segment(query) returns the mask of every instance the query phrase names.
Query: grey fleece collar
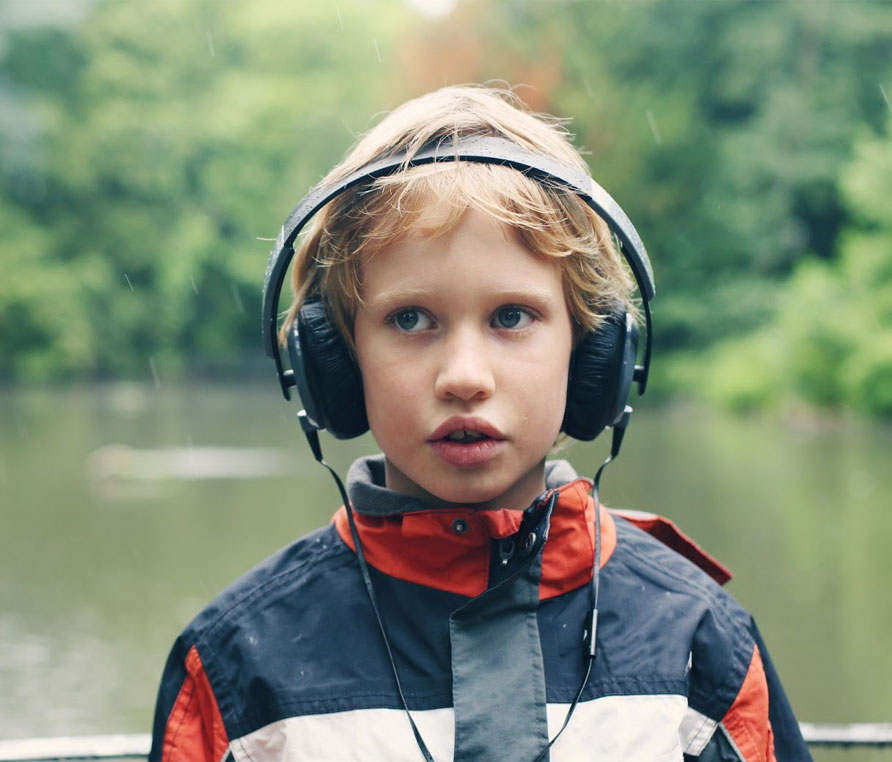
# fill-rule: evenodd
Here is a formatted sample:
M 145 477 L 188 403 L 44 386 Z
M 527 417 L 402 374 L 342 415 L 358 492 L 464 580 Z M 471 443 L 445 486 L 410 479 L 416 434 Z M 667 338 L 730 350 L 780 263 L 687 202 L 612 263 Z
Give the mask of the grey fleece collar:
M 355 510 L 363 515 L 376 516 L 395 515 L 424 510 L 430 510 L 431 506 L 418 498 L 407 496 L 389 489 L 385 486 L 385 460 L 383 454 L 358 458 L 351 466 L 347 475 L 347 489 L 350 500 Z M 579 477 L 567 460 L 546 461 L 545 471 L 546 481 L 546 489 L 555 489 Z

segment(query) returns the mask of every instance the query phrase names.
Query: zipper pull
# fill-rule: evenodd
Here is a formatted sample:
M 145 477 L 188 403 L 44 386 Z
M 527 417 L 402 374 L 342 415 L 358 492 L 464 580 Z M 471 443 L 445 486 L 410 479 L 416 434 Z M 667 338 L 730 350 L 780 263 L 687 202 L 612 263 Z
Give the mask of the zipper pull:
M 513 557 L 515 550 L 515 543 L 514 538 L 510 537 L 501 540 L 499 544 L 499 555 L 502 566 L 506 566 L 511 558 Z

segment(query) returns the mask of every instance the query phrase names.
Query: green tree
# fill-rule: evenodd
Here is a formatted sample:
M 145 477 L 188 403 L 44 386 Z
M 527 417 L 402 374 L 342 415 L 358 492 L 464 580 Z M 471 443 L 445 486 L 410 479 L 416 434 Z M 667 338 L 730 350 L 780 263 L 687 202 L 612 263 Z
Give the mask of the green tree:
M 864 134 L 856 144 L 853 158 L 840 176 L 840 195 L 849 221 L 839 237 L 839 256 L 829 263 L 813 256 L 799 263 L 780 296 L 780 306 L 775 321 L 746 338 L 719 345 L 705 365 L 712 370 L 704 376 L 704 390 L 726 403 L 744 407 L 766 406 L 794 397 L 822 407 L 843 407 L 875 415 L 892 416 L 892 222 L 887 203 L 892 194 L 892 143 L 888 126 L 884 135 Z
M 0 48 L 0 103 L 16 107 L 0 110 L 0 204 L 2 257 L 17 273 L 0 285 L 0 318 L 4 326 L 0 376 L 37 376 L 65 372 L 146 374 L 149 356 L 161 365 L 237 362 L 256 354 L 259 277 L 267 247 L 286 212 L 379 110 L 446 83 L 501 79 L 517 85 L 532 108 L 571 117 L 577 144 L 588 150 L 592 172 L 630 213 L 653 257 L 657 279 L 655 391 L 691 357 L 694 370 L 705 361 L 696 355 L 721 341 L 764 342 L 778 327 L 793 288 L 820 300 L 820 280 L 844 264 L 859 204 L 844 196 L 840 175 L 853 160 L 853 146 L 881 133 L 889 108 L 878 84 L 892 82 L 892 7 L 888 3 L 712 2 L 666 0 L 529 3 L 525 0 L 462 0 L 448 18 L 421 19 L 400 2 L 319 4 L 130 2 L 106 0 L 68 27 L 11 30 Z M 853 382 L 847 380 L 807 394 L 836 405 Z M 771 373 L 756 369 L 747 395 L 763 397 Z M 64 315 L 66 337 L 44 312 L 51 303 Z M 799 268 L 799 262 L 813 259 L 827 267 Z M 829 361 L 817 354 L 802 365 Z
M 404 22 L 400 4 L 370 5 L 354 0 L 328 4 L 242 3 L 186 3 L 164 0 L 154 3 L 101 2 L 82 21 L 68 28 L 28 28 L 8 35 L 1 65 L 7 92 L 14 93 L 43 128 L 31 136 L 32 155 L 3 171 L 4 196 L 0 211 L 4 271 L 13 274 L 0 285 L 0 323 L 4 326 L 0 376 L 45 377 L 54 372 L 148 375 L 150 357 L 156 368 L 175 368 L 185 358 L 194 366 L 205 362 L 234 364 L 259 354 L 258 325 L 261 274 L 270 244 L 287 212 L 367 124 L 368 116 L 384 104 L 394 61 L 393 44 Z M 8 131 L 3 142 L 9 146 L 16 136 Z
M 556 105 L 572 96 L 565 113 L 586 114 L 580 93 L 593 91 L 595 107 L 579 127 L 583 143 L 593 148 L 593 171 L 604 172 L 642 230 L 655 260 L 660 302 L 656 303 L 660 346 L 664 349 L 702 347 L 727 336 L 741 333 L 773 316 L 778 288 L 799 258 L 810 251 L 825 258 L 834 256 L 838 233 L 845 220 L 836 177 L 850 157 L 855 136 L 862 130 L 880 130 L 886 107 L 876 86 L 892 73 L 888 51 L 892 42 L 892 6 L 869 3 L 694 3 L 668 1 L 628 4 L 576 4 L 568 22 L 572 41 L 564 50 L 565 65 L 571 74 L 556 94 Z M 607 141 L 598 136 L 606 123 Z

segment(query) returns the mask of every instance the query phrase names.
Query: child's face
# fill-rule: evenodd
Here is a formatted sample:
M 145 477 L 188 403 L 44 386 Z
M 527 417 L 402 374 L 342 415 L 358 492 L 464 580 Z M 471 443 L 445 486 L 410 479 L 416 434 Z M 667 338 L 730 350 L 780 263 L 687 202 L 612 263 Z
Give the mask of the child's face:
M 363 304 L 355 317 L 354 338 L 363 380 L 370 428 L 386 457 L 388 488 L 439 503 L 475 504 L 484 507 L 525 508 L 544 488 L 544 459 L 560 430 L 565 404 L 573 332 L 558 262 L 537 257 L 526 249 L 513 231 L 484 213 L 470 209 L 449 235 L 433 238 L 414 235 L 363 260 Z

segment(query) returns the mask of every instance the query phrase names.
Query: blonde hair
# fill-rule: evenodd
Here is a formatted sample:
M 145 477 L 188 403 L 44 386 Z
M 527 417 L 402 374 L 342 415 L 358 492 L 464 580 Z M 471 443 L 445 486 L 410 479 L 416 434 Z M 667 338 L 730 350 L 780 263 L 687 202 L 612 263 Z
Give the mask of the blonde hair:
M 336 197 L 312 219 L 298 249 L 292 274 L 294 298 L 279 336 L 283 340 L 302 303 L 311 295 L 323 294 L 332 316 L 346 340 L 352 347 L 352 328 L 357 309 L 362 306 L 362 259 L 412 234 L 436 237 L 452 231 L 468 208 L 479 209 L 514 229 L 523 243 L 536 255 L 557 258 L 562 269 L 565 297 L 575 325 L 576 338 L 598 328 L 607 315 L 621 308 L 636 312 L 630 296 L 634 287 L 606 223 L 570 190 L 536 181 L 509 167 L 467 162 L 443 162 L 413 167 L 366 182 Z M 522 147 L 588 171 L 561 120 L 546 115 L 532 114 L 513 92 L 484 86 L 449 86 L 402 104 L 359 140 L 341 164 L 330 171 L 323 182 L 337 182 L 380 156 L 406 150 L 407 162 L 420 149 L 434 140 L 481 136 L 503 137 Z M 432 198 L 440 205 L 435 221 L 429 213 Z

